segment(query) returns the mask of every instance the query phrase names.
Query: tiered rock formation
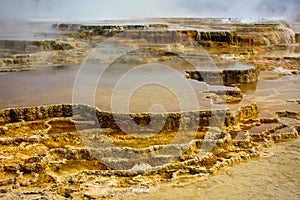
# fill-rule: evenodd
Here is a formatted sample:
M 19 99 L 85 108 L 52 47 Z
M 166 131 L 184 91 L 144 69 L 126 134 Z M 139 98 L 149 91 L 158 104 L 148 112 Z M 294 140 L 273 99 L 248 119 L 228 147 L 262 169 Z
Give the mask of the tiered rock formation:
M 205 48 L 212 49 L 212 47 L 221 51 L 226 51 L 226 55 L 231 52 L 235 55 L 229 55 L 239 58 L 248 58 L 256 54 L 257 51 L 266 50 L 266 47 L 282 44 L 291 44 L 295 42 L 295 34 L 287 23 L 279 21 L 275 22 L 247 23 L 225 22 L 221 20 L 201 19 L 196 20 L 194 19 L 156 19 L 157 23 L 149 23 L 125 24 L 112 25 L 107 22 L 96 24 L 54 24 L 53 28 L 60 30 L 63 38 L 68 36 L 68 39 L 60 39 L 29 41 L 12 41 L 10 40 L 0 41 L 0 49 L 9 49 L 9 52 L 0 53 L 0 61 L 1 71 L 10 71 L 23 70 L 19 66 L 33 67 L 55 65 L 71 63 L 78 63 L 82 62 L 90 51 L 98 44 L 109 37 L 114 36 L 121 33 L 124 38 L 135 40 L 143 40 L 142 43 L 150 45 L 179 44 L 189 47 L 196 47 L 198 44 Z M 177 23 L 182 24 L 179 27 Z
M 0 71 L 15 71 L 33 69 L 37 67 L 82 62 L 94 47 L 113 36 L 113 42 L 131 47 L 137 45 L 138 50 L 134 50 L 114 60 L 107 57 L 112 51 L 108 49 L 105 59 L 93 58 L 92 62 L 112 61 L 116 64 L 142 64 L 154 62 L 167 64 L 175 69 L 181 69 L 186 78 L 204 82 L 208 86 L 208 90 L 198 92 L 211 99 L 213 105 L 218 104 L 215 109 L 159 113 L 113 113 L 89 106 L 66 104 L 50 105 L 21 108 L 7 108 L 0 111 L 0 198 L 9 199 L 23 198 L 28 199 L 40 198 L 51 199 L 96 199 L 109 198 L 130 193 L 135 187 L 145 191 L 151 185 L 161 181 L 194 176 L 208 176 L 225 167 L 258 157 L 262 149 L 274 143 L 299 138 L 299 112 L 278 110 L 269 117 L 260 116 L 260 109 L 257 103 L 242 103 L 236 110 L 217 106 L 226 104 L 231 105 L 242 102 L 244 93 L 243 84 L 255 91 L 256 85 L 259 78 L 259 70 L 267 70 L 282 66 L 293 70 L 289 75 L 298 75 L 299 58 L 292 56 L 269 56 L 267 50 L 281 48 L 288 51 L 291 45 L 295 45 L 295 36 L 288 24 L 281 22 L 243 23 L 233 21 L 226 22 L 222 19 L 157 19 L 157 23 L 133 24 L 117 24 L 107 22 L 99 24 L 54 24 L 54 28 L 62 31 L 63 39 L 58 39 L 31 41 L 0 41 L 0 49 L 9 49 L 0 53 Z M 212 71 L 206 64 L 211 57 L 217 64 Z M 187 56 L 191 63 L 180 56 Z M 221 66 L 225 59 L 227 66 Z
M 98 191 L 94 193 L 87 188 L 83 190 L 76 186 L 83 180 L 80 176 L 89 177 L 89 181 L 84 179 L 86 184 L 93 184 L 97 180 L 102 181 L 113 176 L 108 182 L 115 181 L 118 183 L 109 189 L 115 190 L 119 187 L 127 187 L 131 185 L 135 185 L 134 180 L 138 179 L 146 185 L 157 179 L 174 178 L 189 175 L 204 175 L 213 173 L 225 166 L 235 164 L 259 155 L 259 149 L 273 141 L 279 141 L 299 138 L 299 126 L 291 127 L 286 124 L 278 124 L 281 118 L 271 119 L 258 119 L 259 108 L 255 104 L 243 107 L 234 113 L 228 111 L 202 111 L 192 112 L 184 116 L 190 116 L 191 122 L 197 114 L 200 120 L 195 133 L 192 126 L 178 127 L 182 113 L 171 113 L 166 116 L 153 114 L 151 119 L 166 118 L 166 122 L 162 131 L 154 134 L 150 129 L 128 133 L 122 132 L 118 127 L 111 113 L 104 112 L 92 107 L 81 105 L 65 105 L 56 105 L 14 109 L 0 110 L 0 119 L 1 123 L 0 134 L 1 166 L 0 170 L 1 180 L 0 189 L 3 197 L 7 197 L 11 195 L 50 196 L 58 198 L 67 197 L 79 198 L 90 197 L 102 198 L 107 197 L 105 193 Z M 127 114 L 141 129 L 150 119 L 147 113 L 136 114 Z M 183 138 L 190 135 L 188 144 L 182 140 L 173 142 L 181 133 Z M 278 117 L 296 117 L 299 113 L 294 114 L 281 112 Z M 221 122 L 222 127 L 214 127 L 210 122 L 214 118 Z M 255 127 L 272 127 L 256 135 Z M 29 194 L 21 192 L 29 189 L 33 192 Z M 168 160 L 170 156 L 176 159 L 172 161 Z M 53 192 L 51 188 L 56 188 Z

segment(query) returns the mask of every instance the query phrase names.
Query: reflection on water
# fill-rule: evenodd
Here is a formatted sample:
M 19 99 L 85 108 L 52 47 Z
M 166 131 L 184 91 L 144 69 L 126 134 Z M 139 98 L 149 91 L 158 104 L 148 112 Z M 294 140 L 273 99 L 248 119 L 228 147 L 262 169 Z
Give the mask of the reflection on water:
M 255 91 L 253 91 L 253 87 L 249 87 L 252 92 L 245 92 L 242 101 L 238 104 L 227 105 L 231 111 L 232 110 L 238 109 L 241 105 L 253 103 L 254 102 L 259 104 L 260 110 L 259 117 L 271 117 L 271 118 L 275 117 L 274 112 L 277 111 L 287 111 L 300 112 L 300 106 L 293 100 L 300 99 L 300 75 L 280 76 L 276 75 L 274 79 L 266 80 L 258 79 L 256 86 Z M 270 73 L 266 72 L 261 72 L 260 77 L 266 76 L 264 75 Z M 245 91 L 246 87 L 241 89 Z
M 130 75 L 122 73 L 131 69 L 129 66 L 122 65 L 106 71 L 98 84 L 95 96 L 96 97 L 95 104 L 103 110 L 111 110 L 111 106 L 113 91 L 115 91 L 115 97 L 120 99 L 121 106 L 129 100 L 129 107 L 131 112 L 149 111 L 152 105 L 157 104 L 161 104 L 168 111 L 179 110 L 178 96 L 181 95 L 183 100 L 187 102 L 191 101 L 187 92 L 178 79 L 183 78 L 183 74 L 176 74 L 176 77 L 171 75 L 169 70 L 154 71 L 155 67 L 150 65 L 146 65 Z M 79 65 L 67 65 L 42 68 L 33 71 L 29 71 L 12 73 L 4 73 L 0 74 L 0 108 L 31 106 L 61 103 L 72 103 L 73 88 Z M 244 94 L 243 100 L 238 104 L 228 106 L 233 109 L 237 108 L 244 104 L 248 104 L 252 102 L 258 102 L 261 108 L 262 114 L 271 114 L 277 109 L 282 110 L 283 107 L 288 110 L 296 111 L 300 109 L 298 105 L 287 101 L 291 99 L 300 99 L 300 81 L 299 76 L 285 76 L 269 80 L 261 80 L 253 84 L 240 86 Z M 98 81 L 99 76 L 97 68 L 90 68 L 83 73 L 84 81 L 80 83 L 83 85 L 80 95 L 84 97 L 91 96 L 94 98 L 94 91 L 91 95 L 91 80 L 97 79 Z M 202 91 L 207 89 L 208 85 L 195 81 L 189 80 L 189 83 L 195 92 L 199 102 L 200 108 L 211 108 L 211 103 L 210 99 L 204 98 Z M 166 79 L 171 86 L 160 84 L 147 84 L 137 85 L 140 80 L 156 80 L 155 77 Z M 172 90 L 176 87 L 176 91 Z M 130 93 L 130 98 L 127 97 Z M 264 75 L 262 71 L 261 76 Z
M 193 109 L 194 105 L 187 103 L 192 101 L 187 93 L 186 88 L 180 85 L 183 82 L 176 79 L 181 79 L 187 82 L 200 91 L 206 89 L 207 85 L 184 79 L 183 74 L 176 74 L 172 76 L 168 70 L 156 71 L 154 66 L 146 66 L 124 78 L 124 71 L 112 68 L 104 73 L 96 88 L 96 94 L 94 90 L 92 80 L 98 81 L 100 75 L 95 67 L 81 73 L 81 90 L 79 95 L 85 99 L 91 97 L 96 98 L 95 105 L 104 110 L 111 110 L 112 95 L 117 96 L 114 98 L 119 98 L 119 105 L 115 105 L 115 109 L 129 101 L 129 111 L 134 112 L 149 111 L 150 107 L 155 104 L 160 104 L 168 111 L 179 110 L 178 97 Z M 72 98 L 75 79 L 80 66 L 76 65 L 68 65 L 66 66 L 59 66 L 43 68 L 32 71 L 0 74 L 0 97 L 0 108 L 17 107 L 41 105 L 60 103 L 72 103 Z M 200 99 L 201 106 L 210 106 L 210 100 L 203 97 L 203 93 L 199 92 L 196 96 Z M 165 81 L 168 85 L 158 84 L 157 78 L 167 80 Z M 143 82 L 148 78 L 148 83 Z M 97 66 L 101 68 L 101 64 Z M 119 81 L 123 77 L 123 81 Z M 141 84 L 137 84 L 140 80 Z
M 0 74 L 0 97 L 1 95 L 0 104 L 0 108 L 29 106 L 50 104 L 59 103 L 66 103 L 71 102 L 73 83 L 75 78 L 76 72 L 79 66 L 57 66 L 55 67 L 49 67 L 38 69 L 33 71 L 29 71 L 12 73 L 4 73 Z

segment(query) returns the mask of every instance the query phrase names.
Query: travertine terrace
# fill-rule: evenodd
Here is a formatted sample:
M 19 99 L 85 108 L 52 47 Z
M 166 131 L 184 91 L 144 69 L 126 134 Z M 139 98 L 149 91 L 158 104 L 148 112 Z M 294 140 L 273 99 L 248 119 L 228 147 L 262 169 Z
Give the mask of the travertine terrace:
M 34 199 L 38 198 L 53 199 L 89 199 L 128 198 L 137 193 L 145 191 L 161 182 L 176 180 L 187 177 L 201 177 L 213 175 L 223 168 L 253 159 L 259 158 L 261 151 L 279 142 L 299 139 L 300 121 L 299 93 L 297 94 L 299 83 L 299 34 L 295 34 L 291 25 L 283 21 L 263 21 L 243 22 L 236 19 L 216 19 L 177 18 L 122 21 L 104 21 L 88 23 L 55 23 L 51 25 L 53 32 L 35 34 L 33 38 L 20 40 L 0 39 L 0 76 L 29 72 L 52 66 L 77 66 L 84 62 L 109 64 L 113 78 L 115 69 L 117 77 L 139 65 L 157 63 L 169 66 L 179 72 L 181 78 L 190 82 L 201 105 L 198 110 L 192 109 L 181 110 L 173 105 L 172 96 L 163 100 L 170 108 L 164 112 L 147 112 L 147 105 L 142 104 L 142 99 L 155 96 L 151 88 L 149 96 L 138 97 L 137 102 L 132 105 L 132 112 L 114 112 L 111 107 L 112 91 L 101 90 L 95 105 L 77 104 L 70 102 L 61 103 L 58 95 L 57 104 L 48 103 L 47 96 L 43 105 L 36 105 L 35 100 L 25 96 L 13 109 L 3 101 L 0 112 L 0 198 L 9 199 Z M 94 58 L 93 53 L 100 49 L 102 54 Z M 52 94 L 54 90 L 49 90 L 49 99 Z M 41 36 L 50 38 L 41 40 Z M 113 49 L 112 44 L 120 48 Z M 123 56 L 115 58 L 114 54 Z

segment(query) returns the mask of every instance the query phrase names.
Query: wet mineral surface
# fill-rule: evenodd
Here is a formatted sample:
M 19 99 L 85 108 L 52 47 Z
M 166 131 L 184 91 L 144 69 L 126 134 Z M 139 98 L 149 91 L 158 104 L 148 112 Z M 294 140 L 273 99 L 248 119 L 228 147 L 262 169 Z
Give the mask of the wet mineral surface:
M 0 107 L 0 197 L 4 199 L 33 199 L 37 198 L 52 199 L 133 199 L 145 198 L 139 193 L 148 193 L 149 198 L 156 197 L 167 190 L 174 194 L 163 194 L 165 199 L 181 198 L 202 199 L 213 196 L 190 191 L 190 185 L 201 188 L 207 193 L 215 189 L 221 193 L 237 191 L 244 192 L 246 188 L 236 189 L 237 182 L 242 181 L 246 187 L 253 181 L 242 177 L 261 178 L 259 164 L 267 167 L 281 159 L 285 163 L 278 175 L 287 171 L 290 163 L 296 165 L 299 157 L 297 148 L 300 128 L 299 51 L 295 31 L 286 21 L 259 21 L 246 23 L 236 20 L 214 19 L 153 19 L 146 22 L 141 20 L 123 21 L 107 21 L 84 23 L 52 23 L 48 31 L 43 31 L 50 23 L 29 23 L 24 27 L 35 31 L 24 38 L 10 38 L 2 34 L 0 42 Z M 282 142 L 288 142 L 279 146 L 279 157 L 259 161 L 267 149 Z M 292 173 L 280 180 L 297 189 L 297 176 Z M 284 196 L 283 190 L 273 189 L 274 194 L 262 197 Z M 233 169 L 239 171 L 230 177 L 224 177 L 224 171 Z M 289 199 L 299 199 L 299 190 L 289 194 Z M 281 182 L 269 177 L 268 181 L 280 188 Z M 228 182 L 228 190 L 220 186 L 219 181 Z M 174 195 L 179 192 L 192 194 L 188 196 Z M 253 186 L 258 192 L 262 188 Z M 180 183 L 186 186 L 175 187 Z M 240 194 L 239 198 L 246 197 Z

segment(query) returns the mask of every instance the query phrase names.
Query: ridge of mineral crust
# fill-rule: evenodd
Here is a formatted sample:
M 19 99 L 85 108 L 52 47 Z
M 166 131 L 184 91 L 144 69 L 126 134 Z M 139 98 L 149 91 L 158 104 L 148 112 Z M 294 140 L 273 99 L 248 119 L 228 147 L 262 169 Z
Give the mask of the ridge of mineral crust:
M 260 108 L 255 104 L 245 106 L 232 113 L 228 110 L 214 111 L 195 111 L 188 114 L 191 121 L 197 114 L 200 119 L 195 132 L 191 132 L 192 126 L 179 126 L 181 113 L 168 113 L 165 126 L 161 132 L 153 135 L 150 129 L 144 130 L 138 130 L 134 133 L 125 133 L 116 126 L 112 113 L 102 111 L 94 107 L 83 105 L 60 104 L 56 105 L 5 109 L 0 111 L 0 153 L 2 165 L 0 169 L 1 181 L 1 191 L 3 196 L 25 195 L 23 191 L 31 191 L 31 195 L 50 196 L 58 198 L 67 197 L 82 198 L 86 195 L 91 195 L 98 198 L 106 198 L 108 194 L 98 191 L 92 194 L 89 187 L 83 188 L 75 186 L 83 182 L 87 184 L 91 184 L 95 187 L 104 187 L 103 183 L 116 183 L 109 188 L 112 194 L 125 188 L 129 188 L 136 185 L 136 181 L 148 186 L 157 180 L 175 179 L 187 176 L 205 176 L 215 173 L 224 167 L 258 157 L 261 149 L 275 142 L 284 141 L 299 138 L 299 124 L 290 124 L 281 122 L 281 117 L 299 119 L 299 113 L 283 112 L 278 112 L 276 119 L 258 118 Z M 141 127 L 149 118 L 149 113 L 130 113 L 131 118 Z M 211 117 L 217 118 L 220 113 L 224 113 L 225 117 L 221 127 L 214 127 L 210 126 Z M 179 134 L 187 135 L 192 134 L 192 138 L 187 144 L 181 140 L 169 143 Z M 183 151 L 174 159 L 163 162 L 178 151 Z M 253 130 L 260 127 L 266 130 L 258 134 Z M 160 114 L 153 119 L 165 117 Z M 215 144 L 210 148 L 206 149 L 212 144 Z

